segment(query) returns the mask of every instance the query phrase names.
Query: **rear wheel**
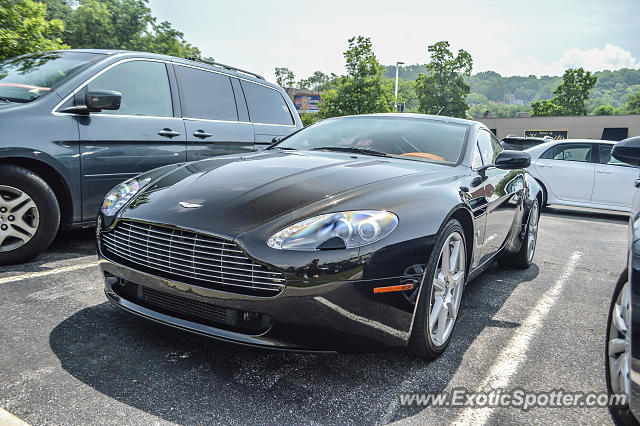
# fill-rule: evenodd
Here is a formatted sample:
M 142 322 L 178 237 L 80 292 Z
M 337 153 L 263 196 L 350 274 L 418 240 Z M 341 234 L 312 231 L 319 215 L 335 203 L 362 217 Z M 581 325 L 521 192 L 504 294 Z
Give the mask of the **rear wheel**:
M 409 350 L 412 355 L 426 359 L 434 359 L 444 351 L 450 340 L 456 323 L 466 279 L 466 248 L 463 229 L 460 223 L 455 219 L 448 222 L 437 238 L 423 274 L 412 333 L 409 344 Z
M 23 262 L 32 258 L 47 248 L 57 233 L 60 220 L 60 210 L 54 193 L 44 180 L 34 173 L 21 167 L 13 165 L 0 165 L 0 220 L 0 265 L 11 264 Z
M 540 210 L 538 200 L 536 199 L 531 206 L 524 238 L 520 250 L 516 253 L 509 253 L 505 255 L 500 259 L 500 263 L 503 263 L 523 269 L 527 269 L 531 264 L 534 256 L 537 243 L 537 238 Z

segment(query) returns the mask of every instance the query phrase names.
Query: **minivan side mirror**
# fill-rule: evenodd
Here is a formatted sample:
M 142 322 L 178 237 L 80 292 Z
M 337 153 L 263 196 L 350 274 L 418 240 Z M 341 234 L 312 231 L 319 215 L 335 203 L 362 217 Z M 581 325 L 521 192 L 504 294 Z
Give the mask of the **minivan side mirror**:
M 531 159 L 530 155 L 526 152 L 522 151 L 508 150 L 502 150 L 497 156 L 495 160 L 495 166 L 500 169 L 510 170 L 511 169 L 518 169 L 527 168 L 531 163 Z
M 615 144 L 612 150 L 611 154 L 615 159 L 633 166 L 640 166 L 640 136 L 625 139 Z
M 114 110 L 120 109 L 122 96 L 120 92 L 108 90 L 96 90 L 85 93 L 85 105 L 89 111 Z
M 100 90 L 88 91 L 86 86 L 73 95 L 73 106 L 69 106 L 59 111 L 63 113 L 80 114 L 85 115 L 94 112 L 98 112 L 104 110 L 116 110 L 120 109 L 122 94 L 116 91 L 106 90 Z

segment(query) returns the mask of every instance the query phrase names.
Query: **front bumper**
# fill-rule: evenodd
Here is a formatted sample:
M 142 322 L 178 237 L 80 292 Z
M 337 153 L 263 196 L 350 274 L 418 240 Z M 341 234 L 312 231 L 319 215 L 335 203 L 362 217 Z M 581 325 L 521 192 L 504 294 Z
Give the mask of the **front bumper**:
M 366 280 L 302 282 L 287 286 L 278 296 L 262 297 L 234 294 L 158 277 L 121 265 L 101 257 L 99 264 L 105 279 L 105 292 L 109 300 L 122 309 L 152 320 L 192 332 L 237 343 L 276 349 L 323 351 L 364 351 L 403 347 L 408 343 L 413 317 L 413 307 L 407 304 L 405 296 L 401 292 L 374 294 L 372 288 L 401 284 L 401 278 Z M 146 298 L 145 294 L 156 295 L 155 299 Z

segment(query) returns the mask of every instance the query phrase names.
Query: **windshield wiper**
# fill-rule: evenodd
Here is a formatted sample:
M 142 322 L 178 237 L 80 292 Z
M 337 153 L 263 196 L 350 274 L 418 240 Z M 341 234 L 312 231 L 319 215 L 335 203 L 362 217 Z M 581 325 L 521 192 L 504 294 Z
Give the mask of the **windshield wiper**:
M 269 149 L 287 150 L 298 150 L 295 148 L 289 147 L 285 147 L 277 146 L 276 144 L 276 146 L 268 148 Z
M 319 147 L 311 149 L 313 150 L 322 150 L 342 152 L 347 152 L 358 153 L 366 155 L 378 156 L 387 157 L 391 157 L 391 155 L 380 151 L 372 150 L 364 148 L 352 147 L 327 146 L 325 147 Z
M 9 99 L 4 97 L 0 97 L 0 101 L 7 102 L 7 103 L 14 102 Z

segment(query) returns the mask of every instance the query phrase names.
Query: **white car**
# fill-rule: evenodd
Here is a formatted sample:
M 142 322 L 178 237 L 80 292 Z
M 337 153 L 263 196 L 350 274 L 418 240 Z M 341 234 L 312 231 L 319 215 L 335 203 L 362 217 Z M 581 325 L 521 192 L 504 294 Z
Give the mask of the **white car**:
M 630 211 L 631 203 L 635 190 L 635 183 L 639 176 L 639 169 L 618 161 L 610 155 L 615 142 L 585 139 L 567 139 L 550 141 L 526 150 L 531 156 L 532 162 L 528 171 L 543 187 L 544 196 L 543 205 L 552 204 L 594 208 L 626 212 Z

